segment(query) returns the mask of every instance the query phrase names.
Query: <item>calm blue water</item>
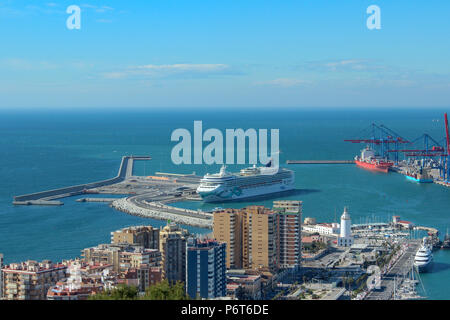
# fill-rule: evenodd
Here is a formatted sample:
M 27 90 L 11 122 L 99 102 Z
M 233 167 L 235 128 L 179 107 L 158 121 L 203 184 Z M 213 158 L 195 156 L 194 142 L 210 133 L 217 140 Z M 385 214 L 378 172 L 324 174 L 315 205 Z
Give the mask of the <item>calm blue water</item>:
M 300 111 L 278 110 L 241 111 L 233 110 L 200 111 L 196 110 L 174 112 L 130 110 L 126 112 L 112 111 L 24 112 L 2 111 L 0 115 L 0 178 L 0 252 L 4 253 L 6 263 L 30 259 L 45 259 L 59 260 L 78 256 L 82 248 L 110 241 L 110 232 L 125 226 L 147 223 L 159 226 L 165 222 L 134 217 L 113 210 L 103 203 L 75 203 L 76 197 L 63 200 L 65 205 L 61 207 L 15 207 L 11 205 L 12 196 L 53 188 L 105 179 L 116 175 L 122 154 L 151 154 L 153 161 L 137 163 L 134 174 L 147 175 L 159 171 L 202 174 L 217 171 L 219 166 L 186 165 L 178 167 L 170 162 L 170 151 L 174 144 L 170 142 L 170 133 L 177 128 L 186 128 L 192 131 L 194 120 L 203 120 L 203 128 L 280 128 L 281 163 L 288 159 L 351 159 L 363 146 L 344 142 L 344 138 L 357 138 L 360 132 L 374 122 L 383 123 L 410 140 L 426 132 L 440 141 L 443 137 L 443 110 L 358 111 L 308 110 Z M 343 206 L 348 206 L 354 223 L 370 220 L 385 221 L 394 214 L 418 224 L 438 227 L 443 234 L 449 226 L 450 190 L 436 185 L 417 185 L 396 174 L 378 174 L 359 169 L 351 165 L 298 165 L 289 167 L 296 171 L 296 180 L 300 193 L 282 198 L 304 200 L 304 216 L 316 217 L 320 221 L 331 221 L 340 216 Z M 431 299 L 450 299 L 447 288 L 450 283 L 450 251 L 435 252 L 435 269 L 433 273 L 421 275 L 426 293 Z M 205 205 L 197 202 L 177 204 L 184 207 L 209 209 L 219 206 L 244 207 L 247 203 Z M 272 199 L 256 202 L 270 207 Z M 196 228 L 188 228 L 193 232 L 206 232 Z

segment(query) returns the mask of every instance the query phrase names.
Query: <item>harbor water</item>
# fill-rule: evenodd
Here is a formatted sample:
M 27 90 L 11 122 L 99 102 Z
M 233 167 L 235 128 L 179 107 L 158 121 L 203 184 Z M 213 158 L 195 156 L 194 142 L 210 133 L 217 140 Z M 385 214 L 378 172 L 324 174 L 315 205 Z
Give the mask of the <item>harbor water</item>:
M 171 150 L 175 143 L 170 141 L 171 132 L 180 127 L 193 132 L 193 120 L 203 120 L 203 129 L 216 128 L 221 130 L 239 128 L 280 129 L 280 163 L 284 164 L 287 160 L 351 160 L 365 145 L 347 143 L 342 140 L 358 138 L 358 134 L 373 122 L 382 123 L 408 139 L 413 139 L 427 132 L 439 141 L 444 137 L 443 110 L 338 110 L 211 110 L 145 111 L 141 110 L 45 111 L 0 111 L 0 178 L 0 252 L 4 254 L 6 264 L 31 259 L 35 260 L 50 259 L 55 261 L 77 257 L 83 248 L 110 241 L 110 232 L 129 225 L 146 224 L 161 226 L 166 222 L 135 217 L 113 210 L 104 203 L 80 203 L 75 200 L 83 196 L 62 199 L 64 205 L 60 207 L 12 206 L 13 196 L 110 178 L 116 175 L 122 155 L 150 155 L 153 160 L 136 162 L 134 175 L 150 175 L 158 172 L 195 173 L 201 175 L 219 171 L 220 165 L 174 165 L 171 160 Z M 450 189 L 434 184 L 417 184 L 401 175 L 393 173 L 386 174 L 370 172 L 349 164 L 301 164 L 288 166 L 296 172 L 297 191 L 281 198 L 303 200 L 303 217 L 315 217 L 318 221 L 329 222 L 338 220 L 344 206 L 348 206 L 354 223 L 386 221 L 397 215 L 416 224 L 438 228 L 443 234 L 449 225 Z M 421 276 L 429 299 L 450 299 L 447 288 L 450 283 L 450 251 L 441 250 L 434 253 L 433 272 Z M 181 207 L 208 210 L 218 207 L 241 207 L 251 204 L 259 204 L 271 207 L 272 198 L 257 201 L 217 204 L 204 204 L 200 202 L 187 202 L 175 204 Z M 197 228 L 187 228 L 193 233 L 206 233 L 210 231 Z M 229 166 L 228 171 L 237 171 L 243 166 Z

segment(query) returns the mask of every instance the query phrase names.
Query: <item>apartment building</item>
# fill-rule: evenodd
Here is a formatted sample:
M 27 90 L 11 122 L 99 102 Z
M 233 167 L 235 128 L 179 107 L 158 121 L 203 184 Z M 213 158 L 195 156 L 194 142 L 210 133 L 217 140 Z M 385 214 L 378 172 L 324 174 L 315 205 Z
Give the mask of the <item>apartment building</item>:
M 275 271 L 279 268 L 279 255 L 280 251 L 279 242 L 279 213 L 262 206 L 250 206 L 242 209 L 227 209 L 214 212 L 214 218 L 213 233 L 216 240 L 227 243 L 227 268 L 236 268 L 253 269 Z
M 288 200 L 273 201 L 273 209 L 279 213 L 279 221 L 280 243 L 279 241 L 280 249 L 280 267 L 283 268 L 299 267 L 301 263 L 301 233 L 302 211 L 302 201 Z
M 185 283 L 186 271 L 186 240 L 188 233 L 185 229 L 181 229 L 177 224 L 169 224 L 160 231 L 160 247 L 161 257 L 162 279 L 171 282 L 181 281 Z
M 221 297 L 226 295 L 226 244 L 209 239 L 201 240 L 190 238 L 187 243 L 186 264 L 186 293 L 192 298 L 200 297 L 203 298 L 214 298 Z
M 159 249 L 159 234 L 160 230 L 151 226 L 132 226 L 115 231 L 111 233 L 111 244 L 124 244 L 137 245 L 141 246 L 146 249 Z
M 214 212 L 213 229 L 213 236 L 217 241 L 226 243 L 226 267 L 229 269 L 238 269 L 242 268 L 242 247 L 243 243 L 242 238 L 242 219 L 244 215 L 242 211 L 237 209 L 226 209 Z
M 46 298 L 48 289 L 56 284 L 61 279 L 65 278 L 67 266 L 63 264 L 54 264 L 49 260 L 45 260 L 41 262 L 29 261 L 18 263 L 13 263 L 2 268 L 2 286 L 3 298 L 9 300 L 45 300 Z

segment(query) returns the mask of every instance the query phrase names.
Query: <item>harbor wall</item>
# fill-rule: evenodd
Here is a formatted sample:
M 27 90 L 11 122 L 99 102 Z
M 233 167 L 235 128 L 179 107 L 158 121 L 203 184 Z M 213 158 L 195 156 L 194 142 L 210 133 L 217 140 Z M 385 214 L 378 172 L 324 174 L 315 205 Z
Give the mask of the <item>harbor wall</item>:
M 147 208 L 143 208 L 136 205 L 132 203 L 126 198 L 122 198 L 112 202 L 111 207 L 119 211 L 132 215 L 146 218 L 150 218 L 160 220 L 170 220 L 180 224 L 203 228 L 212 229 L 213 219 L 205 219 L 187 216 L 180 214 L 171 213 L 167 212 L 162 208 L 159 210 Z
M 123 156 L 122 159 L 117 176 L 113 178 L 96 182 L 67 187 L 60 188 L 46 191 L 23 195 L 17 196 L 14 197 L 14 202 L 18 203 L 31 200 L 37 200 L 44 199 L 49 200 L 82 194 L 84 190 L 89 189 L 101 187 L 121 182 L 125 180 L 127 176 L 127 171 L 129 174 L 132 170 L 134 160 L 142 160 L 149 159 L 149 157 L 141 157 Z

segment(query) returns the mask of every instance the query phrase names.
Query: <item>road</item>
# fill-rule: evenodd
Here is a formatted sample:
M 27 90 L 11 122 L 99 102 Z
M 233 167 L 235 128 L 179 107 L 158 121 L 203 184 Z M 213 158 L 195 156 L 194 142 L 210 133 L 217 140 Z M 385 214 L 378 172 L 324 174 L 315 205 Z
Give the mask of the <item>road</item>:
M 394 284 L 396 276 L 403 276 L 405 271 L 409 270 L 410 266 L 408 266 L 411 262 L 418 248 L 419 243 L 411 243 L 403 256 L 398 260 L 387 274 L 382 277 L 381 284 L 381 289 L 375 290 L 369 293 L 365 299 L 366 300 L 388 300 L 392 298 L 394 290 Z

